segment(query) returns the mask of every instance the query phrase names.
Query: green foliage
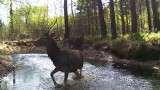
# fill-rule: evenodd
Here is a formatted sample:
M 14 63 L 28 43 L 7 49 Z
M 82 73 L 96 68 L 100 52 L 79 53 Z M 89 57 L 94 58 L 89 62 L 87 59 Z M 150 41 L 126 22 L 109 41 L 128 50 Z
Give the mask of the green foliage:
M 3 0 L 0 0 L 0 4 L 3 3 Z
M 156 60 L 160 58 L 159 53 L 160 55 L 160 49 L 159 51 L 160 46 L 159 42 L 160 38 L 159 39 L 160 34 L 158 33 L 137 33 L 129 35 L 121 36 L 115 40 L 112 41 L 111 47 L 111 51 L 118 56 L 123 58 L 134 59 L 139 59 L 143 60 L 147 59 L 151 60 L 149 59 L 154 59 Z
M 14 15 L 13 22 L 14 28 L 16 35 L 15 39 L 18 38 L 22 38 L 20 37 L 25 35 L 30 37 L 33 38 L 39 37 L 41 34 L 48 30 L 49 26 L 52 32 L 54 30 L 59 27 L 60 31 L 59 33 L 63 34 L 64 21 L 64 17 L 62 16 L 60 16 L 52 18 L 48 17 L 47 6 L 33 6 L 27 5 L 29 6 L 23 6 L 20 8 L 14 11 Z M 53 23 L 55 20 L 56 18 L 57 20 L 56 25 L 55 25 L 52 27 L 51 27 Z M 36 36 L 35 34 L 36 32 Z
M 32 6 L 28 5 L 30 6 L 25 6 L 18 9 L 14 11 L 14 15 L 13 22 L 15 33 L 17 34 L 17 38 L 20 38 L 21 35 L 26 35 L 35 36 L 35 37 L 42 33 L 43 29 L 42 31 L 42 27 L 45 28 L 47 24 L 47 6 Z M 34 34 L 37 33 L 36 35 Z
M 143 33 L 143 37 L 146 42 L 148 42 L 148 44 L 154 46 L 152 45 L 156 45 L 160 47 L 160 33 L 147 33 L 149 34 L 145 33 L 147 34 Z
M 97 9 L 98 11 L 97 5 L 97 1 L 95 0 L 78 0 L 77 5 L 77 10 L 80 11 L 76 14 L 75 19 L 75 24 L 77 28 L 76 29 L 77 32 L 81 34 L 82 31 L 86 36 L 90 35 L 94 36 L 94 34 L 99 33 L 100 33 L 100 29 L 98 25 L 99 25 L 98 16 L 98 14 Z
M 85 42 L 89 44 L 93 44 L 95 42 L 100 41 L 104 41 L 109 42 L 109 39 L 105 37 L 103 38 L 102 39 L 101 35 L 93 37 L 89 36 L 86 36 L 85 38 Z M 110 38 L 110 40 L 111 40 L 111 39 Z
M 147 43 L 147 44 L 151 45 L 155 44 L 153 45 L 157 44 L 156 45 L 160 46 L 160 33 L 155 33 L 151 32 L 153 33 L 138 33 L 127 35 L 121 36 L 117 39 L 119 40 L 123 39 L 121 40 L 125 39 L 131 41 L 135 41 Z
M 6 31 L 6 25 L 5 27 L 4 23 L 1 22 L 1 19 L 0 21 L 0 39 L 4 39 L 4 37 L 5 37 L 7 32 Z
M 129 36 L 130 41 L 131 40 L 144 41 L 143 36 L 141 33 L 134 33 L 130 35 Z

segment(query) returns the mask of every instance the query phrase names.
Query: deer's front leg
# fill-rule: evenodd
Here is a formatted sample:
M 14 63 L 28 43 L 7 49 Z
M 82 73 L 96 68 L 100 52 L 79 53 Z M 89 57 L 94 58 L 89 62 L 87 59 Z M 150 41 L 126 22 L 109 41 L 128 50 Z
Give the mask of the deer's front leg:
M 54 76 L 53 76 L 55 73 L 59 71 L 56 67 L 50 74 L 55 86 L 57 86 L 57 82 L 55 80 Z
M 73 72 L 75 73 L 76 77 L 73 79 L 77 79 L 77 80 L 82 78 L 81 73 L 82 72 L 78 73 L 78 71 Z
M 64 85 L 68 84 L 67 83 L 68 76 L 68 72 L 66 70 L 64 80 Z

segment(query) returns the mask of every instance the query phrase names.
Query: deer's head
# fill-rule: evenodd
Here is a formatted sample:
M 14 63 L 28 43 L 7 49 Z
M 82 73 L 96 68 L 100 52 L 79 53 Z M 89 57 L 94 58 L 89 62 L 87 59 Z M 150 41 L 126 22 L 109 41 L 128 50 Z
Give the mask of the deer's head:
M 52 34 L 49 33 L 51 28 L 51 24 L 50 27 L 48 27 L 49 30 L 43 34 L 40 38 L 35 41 L 34 44 L 36 46 L 46 46 L 48 41 L 48 40 L 52 39 L 55 35 L 55 33 L 50 33 Z M 57 19 L 54 24 L 52 23 L 53 24 L 52 27 L 54 26 L 57 21 Z

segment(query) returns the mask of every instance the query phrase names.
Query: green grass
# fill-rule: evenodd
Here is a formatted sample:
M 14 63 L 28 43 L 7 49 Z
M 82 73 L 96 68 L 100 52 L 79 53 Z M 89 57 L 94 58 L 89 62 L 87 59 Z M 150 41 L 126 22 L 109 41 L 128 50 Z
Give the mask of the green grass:
M 123 36 L 119 36 L 117 39 L 113 40 L 112 39 L 111 48 L 112 53 L 122 58 L 133 59 L 147 59 L 151 60 L 152 59 L 156 60 L 156 59 L 160 58 L 159 56 L 160 50 L 159 52 L 160 46 L 160 33 L 134 33 L 136 34 L 132 34 Z
M 160 47 L 160 33 L 134 33 L 136 34 L 132 34 L 123 36 L 120 36 L 116 39 L 123 39 L 132 41 L 136 41 L 145 43 L 151 45 L 156 45 Z
M 98 36 L 85 36 L 85 42 L 89 44 L 93 44 L 95 42 L 106 42 L 110 43 L 111 39 L 110 36 L 105 37 L 101 37 L 101 35 L 96 35 Z

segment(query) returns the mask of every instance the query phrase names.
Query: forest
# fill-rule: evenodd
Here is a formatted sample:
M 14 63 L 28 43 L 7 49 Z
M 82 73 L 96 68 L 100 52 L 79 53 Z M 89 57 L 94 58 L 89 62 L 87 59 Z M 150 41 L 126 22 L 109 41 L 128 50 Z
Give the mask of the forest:
M 111 50 L 116 54 L 121 57 L 134 58 L 142 58 L 133 54 L 135 53 L 143 54 L 143 51 L 139 50 L 139 48 L 144 47 L 143 50 L 151 46 L 151 50 L 149 49 L 147 53 L 153 51 L 155 56 L 149 55 L 148 59 L 152 59 L 152 57 L 158 60 L 159 56 L 159 52 L 158 48 L 160 47 L 160 25 L 159 27 L 160 22 L 159 18 L 160 12 L 160 0 L 110 0 L 106 1 L 96 0 L 79 0 L 75 1 L 71 0 L 69 6 L 66 0 L 60 2 L 64 4 L 64 9 L 61 5 L 61 13 L 59 16 L 55 11 L 56 16 L 49 16 L 49 8 L 47 5 L 51 2 L 45 1 L 49 3 L 39 6 L 34 6 L 28 1 L 15 0 L 10 0 L 9 2 L 5 0 L 1 0 L 1 4 L 8 9 L 8 17 L 9 21 L 8 24 L 4 24 L 0 19 L 0 36 L 1 40 L 11 40 L 32 39 L 36 39 L 42 35 L 45 32 L 49 30 L 54 33 L 56 33 L 56 38 L 62 41 L 68 38 L 77 38 L 84 37 L 86 44 L 90 43 L 92 44 L 96 41 L 105 41 L 111 44 Z M 15 9 L 13 9 L 13 2 L 20 6 Z M 124 48 L 128 48 L 126 52 Z M 68 11 L 72 11 L 69 14 Z M 154 50 L 156 46 L 157 50 Z M 135 49 L 138 51 L 136 53 Z M 56 6 L 55 4 L 52 6 Z M 55 10 L 50 10 L 53 11 Z
M 9 24 L 4 24 L 0 19 L 0 40 L 9 40 L 14 41 L 12 40 L 30 39 L 34 40 L 38 38 L 45 32 L 49 30 L 54 33 L 56 33 L 56 38 L 61 41 L 65 41 L 65 39 L 70 38 L 81 38 L 85 39 L 85 44 L 92 44 L 96 42 L 103 41 L 99 44 L 94 46 L 101 47 L 104 41 L 110 44 L 112 52 L 116 55 L 121 57 L 137 59 L 144 59 L 143 56 L 146 59 L 159 59 L 160 37 L 160 17 L 159 19 L 160 11 L 159 13 L 160 7 L 160 0 L 111 0 L 107 1 L 95 0 L 82 0 L 73 1 L 71 0 L 69 1 L 65 0 L 60 2 L 64 4 L 64 6 L 61 6 L 62 11 L 60 11 L 65 13 L 63 14 L 52 17 L 48 15 L 49 11 L 48 9 L 48 5 L 34 6 L 28 1 L 15 0 L 11 0 L 8 2 L 5 0 L 1 0 L 1 4 L 8 9 L 8 14 Z M 20 6 L 15 9 L 13 9 L 13 2 Z M 71 9 L 69 14 L 68 9 Z M 70 2 L 70 5 L 67 3 Z M 146 50 L 146 53 L 143 51 Z M 57 5 L 52 5 L 55 6 Z
M 59 47 L 63 48 L 66 47 L 72 49 L 77 49 L 83 52 L 84 57 L 89 57 L 99 59 L 105 57 L 105 54 L 109 58 L 111 54 L 117 60 L 112 60 L 115 66 L 129 69 L 133 72 L 135 70 L 141 74 L 152 77 L 160 79 L 160 0 L 44 0 L 42 5 L 35 5 L 29 0 L 0 0 L 0 10 L 3 11 L 4 7 L 6 11 L 7 23 L 3 21 L 2 12 L 0 12 L 0 54 L 8 54 L 27 53 L 34 52 L 39 53 L 43 52 L 42 48 L 34 51 L 34 47 L 39 47 L 36 40 L 37 40 L 45 33 L 49 31 L 55 40 Z M 152 90 L 158 90 L 160 85 L 159 81 L 156 81 L 156 87 Z M 11 49 L 6 49 L 7 46 L 3 46 L 5 44 L 11 45 Z M 51 10 L 50 6 L 54 7 Z M 19 47 L 15 49 L 17 45 Z M 24 45 L 26 47 L 20 47 Z M 108 58 L 107 61 L 111 61 Z M 12 43 L 17 43 L 15 45 Z
M 119 37 L 120 36 L 130 35 L 136 33 L 153 33 L 157 34 L 158 33 L 160 29 L 159 24 L 159 5 L 160 1 L 156 0 L 116 0 L 104 1 L 106 5 L 104 7 L 104 5 L 101 0 L 100 1 L 93 0 L 95 1 L 89 0 L 79 0 L 76 2 L 71 0 L 71 5 L 67 7 L 67 2 L 63 2 L 66 3 L 66 8 L 66 12 L 64 15 L 52 17 L 48 16 L 48 7 L 47 5 L 39 6 L 32 6 L 29 2 L 21 0 L 10 0 L 10 2 L 4 1 L 6 0 L 1 0 L 1 5 L 6 5 L 4 6 L 8 8 L 9 8 L 8 13 L 9 22 L 6 26 L 1 19 L 1 33 L 0 38 L 5 39 L 9 39 L 14 40 L 12 39 L 24 38 L 21 36 L 28 36 L 28 38 L 32 36 L 37 37 L 53 23 L 56 18 L 57 20 L 55 27 L 50 27 L 51 31 L 56 31 L 59 35 L 60 33 L 59 37 L 63 37 L 65 35 L 64 32 L 68 34 L 66 38 L 70 36 L 74 36 L 75 34 L 79 36 L 82 35 L 86 37 L 107 37 L 107 39 L 112 38 L 110 39 L 115 39 Z M 14 10 L 11 8 L 13 8 L 12 3 L 18 3 L 20 6 Z M 69 7 L 71 7 L 71 13 L 68 14 L 67 9 Z M 69 32 L 68 33 L 66 29 L 68 25 Z M 73 7 L 75 7 L 76 5 L 76 13 Z M 34 33 L 38 33 L 35 36 Z M 65 25 L 68 24 L 67 26 Z

